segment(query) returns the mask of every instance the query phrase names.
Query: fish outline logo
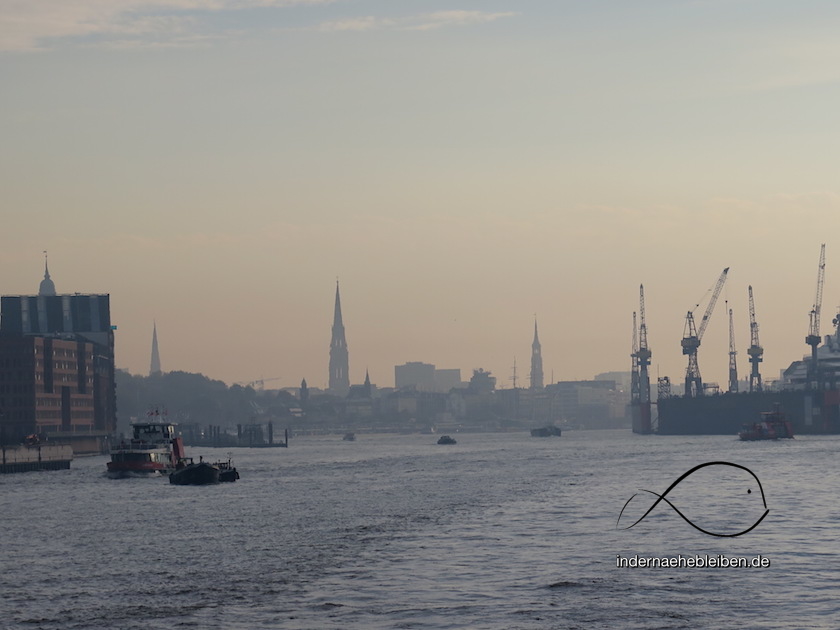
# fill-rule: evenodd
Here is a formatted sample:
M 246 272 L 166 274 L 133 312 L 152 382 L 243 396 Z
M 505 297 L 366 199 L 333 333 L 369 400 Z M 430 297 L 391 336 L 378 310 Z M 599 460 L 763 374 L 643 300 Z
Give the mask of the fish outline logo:
M 640 518 L 630 525 L 621 529 L 627 530 L 633 527 L 643 520 L 662 502 L 666 503 L 684 520 L 690 525 L 699 531 L 707 535 L 717 537 L 735 537 L 743 535 L 751 531 L 761 523 L 769 512 L 766 501 L 766 497 L 761 483 L 755 473 L 745 466 L 725 461 L 714 461 L 697 465 L 683 474 L 677 479 L 661 494 L 645 489 L 640 489 L 641 492 L 646 492 L 657 497 L 657 499 Z M 697 525 L 687 517 L 670 501 L 666 498 L 669 492 L 673 489 L 683 480 L 695 472 L 706 467 L 715 465 L 728 466 L 743 470 L 750 474 L 755 480 L 761 493 L 764 510 L 763 514 L 749 527 L 739 532 L 730 534 L 723 534 L 709 531 Z M 619 529 L 619 524 L 626 508 L 639 493 L 635 493 L 625 503 L 616 522 L 616 529 Z M 750 488 L 747 493 L 752 493 Z

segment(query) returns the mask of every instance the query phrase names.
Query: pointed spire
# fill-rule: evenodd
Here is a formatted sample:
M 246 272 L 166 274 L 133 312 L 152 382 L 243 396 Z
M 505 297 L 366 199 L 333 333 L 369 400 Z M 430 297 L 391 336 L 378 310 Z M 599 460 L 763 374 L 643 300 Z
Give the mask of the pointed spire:
M 335 306 L 334 315 L 334 321 L 333 325 L 334 327 L 338 326 L 343 327 L 341 307 L 340 299 L 339 282 L 340 281 L 336 280 Z
M 538 334 L 537 320 L 535 314 L 534 327 L 534 339 L 532 345 L 530 384 L 532 390 L 542 389 L 544 386 L 543 365 L 541 353 L 541 345 L 539 341 Z
M 369 376 L 369 372 L 366 367 L 366 372 L 365 379 L 363 387 L 366 398 L 371 398 L 372 394 L 372 388 Z
M 156 322 L 153 322 L 153 333 L 150 368 L 150 376 L 162 373 L 156 330 Z
M 48 269 L 47 250 L 43 251 L 45 258 L 45 269 L 44 278 L 40 283 L 38 296 L 56 296 L 56 291 L 54 283 L 51 279 Z
M 349 356 L 342 317 L 338 279 L 336 285 L 334 318 L 330 348 L 329 377 L 329 390 L 334 394 L 341 396 L 346 396 L 350 389 L 349 378 Z

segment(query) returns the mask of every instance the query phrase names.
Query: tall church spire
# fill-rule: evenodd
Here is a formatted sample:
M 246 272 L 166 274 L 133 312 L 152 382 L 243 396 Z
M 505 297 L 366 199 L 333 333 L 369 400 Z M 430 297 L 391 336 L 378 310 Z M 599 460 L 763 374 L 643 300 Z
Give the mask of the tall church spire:
M 341 311 L 339 284 L 336 280 L 334 320 L 332 328 L 332 337 L 330 347 L 329 380 L 329 390 L 336 395 L 345 396 L 349 390 L 349 357 Z
M 366 371 L 365 380 L 363 386 L 364 393 L 367 398 L 371 398 L 372 392 L 372 388 L 369 376 L 369 371 L 366 367 Z
M 44 278 L 40 283 L 38 296 L 56 296 L 56 291 L 54 283 L 51 279 L 48 269 L 47 251 L 44 251 L 45 259 L 45 269 Z
M 535 317 L 534 328 L 534 339 L 532 345 L 531 370 L 530 379 L 530 386 L 532 390 L 541 389 L 544 387 L 543 367 L 541 352 L 541 345 L 538 336 L 537 322 Z
M 156 323 L 153 323 L 153 334 L 151 356 L 150 375 L 161 374 L 161 364 L 160 360 L 156 330 Z

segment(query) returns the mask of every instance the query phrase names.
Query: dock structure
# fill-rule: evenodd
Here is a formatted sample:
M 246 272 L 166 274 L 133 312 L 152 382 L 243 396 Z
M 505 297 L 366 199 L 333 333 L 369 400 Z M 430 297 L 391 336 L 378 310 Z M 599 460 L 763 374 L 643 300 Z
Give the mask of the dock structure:
M 35 445 L 21 445 L 0 447 L 2 454 L 0 461 L 0 473 L 11 473 L 44 470 L 56 470 L 69 469 L 73 456 L 72 446 L 65 444 L 37 444 Z

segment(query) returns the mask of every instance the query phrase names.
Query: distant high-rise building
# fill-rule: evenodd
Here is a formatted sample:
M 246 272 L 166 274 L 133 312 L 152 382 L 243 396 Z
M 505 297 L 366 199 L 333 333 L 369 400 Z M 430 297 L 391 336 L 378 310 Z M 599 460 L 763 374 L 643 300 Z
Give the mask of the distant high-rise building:
M 450 369 L 446 368 L 444 369 L 436 368 L 434 373 L 435 387 L 436 391 L 445 393 L 451 391 L 450 390 L 461 386 L 461 373 L 460 369 Z
M 158 343 L 156 331 L 156 323 L 153 323 L 153 333 L 151 354 L 150 375 L 162 374 L 161 364 L 158 346 Z
M 339 285 L 337 280 L 336 285 L 334 318 L 330 348 L 329 379 L 329 388 L 330 392 L 337 395 L 344 396 L 348 393 L 350 387 L 349 378 L 349 356 L 342 317 L 340 298 Z
M 104 447 L 107 436 L 116 429 L 116 406 L 114 350 L 114 328 L 111 324 L 109 295 L 57 294 L 45 265 L 45 276 L 37 295 L 0 297 L 0 382 L 7 384 L 0 391 L 0 427 L 6 439 L 20 438 L 22 433 L 44 433 L 51 437 L 71 440 L 75 452 L 91 452 Z
M 402 365 L 395 366 L 395 385 L 397 389 L 408 387 L 424 392 L 441 392 L 445 393 L 461 385 L 461 378 L 460 369 L 438 369 L 435 365 L 418 362 L 408 362 Z
M 532 345 L 531 370 L 530 377 L 530 386 L 532 390 L 541 389 L 544 387 L 543 365 L 541 353 L 541 345 L 538 336 L 537 323 L 535 318 L 534 329 L 534 337 Z
M 395 366 L 395 385 L 397 389 L 408 387 L 413 387 L 418 391 L 431 392 L 435 391 L 435 365 L 418 362 L 407 362 L 406 364 Z

